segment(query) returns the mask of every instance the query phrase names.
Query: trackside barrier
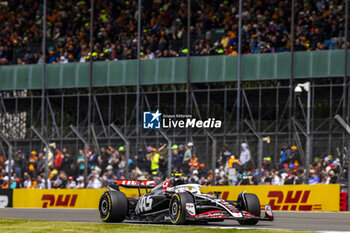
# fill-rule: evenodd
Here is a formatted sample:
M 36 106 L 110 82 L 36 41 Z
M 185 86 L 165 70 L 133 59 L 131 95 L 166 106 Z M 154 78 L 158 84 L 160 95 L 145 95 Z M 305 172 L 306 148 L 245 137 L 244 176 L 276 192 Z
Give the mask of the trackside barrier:
M 49 189 L 51 190 L 43 189 L 15 189 L 13 193 L 13 207 L 16 208 L 98 208 L 99 199 L 102 194 L 105 190 L 82 189 L 78 190 L 70 189 Z
M 13 189 L 13 207 L 16 208 L 90 208 L 94 209 L 98 208 L 99 200 L 104 191 L 107 191 L 108 189 L 51 189 Z M 120 188 L 128 197 L 134 196 L 138 196 L 138 192 L 137 189 L 126 189 Z M 141 190 L 141 194 L 145 194 L 145 190 Z M 0 203 L 2 195 L 0 192 Z
M 200 190 L 204 193 L 212 193 L 215 191 L 221 191 L 220 197 L 227 200 L 236 200 L 240 192 L 245 191 L 256 194 L 259 198 L 262 206 L 266 204 L 270 204 L 273 210 L 290 211 L 339 211 L 340 203 L 340 184 L 329 184 L 327 185 L 294 185 L 272 186 L 271 185 L 265 186 L 220 186 L 204 187 Z
M 270 204 L 273 210 L 292 211 L 340 211 L 340 185 L 336 184 L 329 185 L 294 185 L 272 186 L 218 186 L 204 187 L 200 190 L 204 193 L 214 193 L 214 191 L 221 191 L 220 197 L 227 200 L 236 200 L 239 193 L 245 191 L 257 194 L 263 207 L 266 204 Z M 15 189 L 13 192 L 13 207 L 18 208 L 88 208 L 97 209 L 100 197 L 106 189 L 95 190 L 93 189 L 54 189 L 48 190 L 44 189 L 40 190 L 32 189 Z M 127 197 L 138 196 L 138 189 L 121 189 Z M 141 190 L 141 194 L 145 194 L 145 190 Z
M 340 211 L 346 211 L 347 209 L 347 193 L 345 192 L 340 192 Z

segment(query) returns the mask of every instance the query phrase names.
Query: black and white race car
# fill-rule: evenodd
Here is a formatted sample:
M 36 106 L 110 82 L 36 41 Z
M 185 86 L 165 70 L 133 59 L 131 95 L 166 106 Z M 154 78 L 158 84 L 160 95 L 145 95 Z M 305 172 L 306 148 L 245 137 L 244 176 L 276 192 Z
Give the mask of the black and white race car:
M 209 194 L 202 194 L 200 191 L 201 186 L 197 184 L 184 184 L 181 178 L 173 177 L 156 186 L 153 181 L 135 181 L 117 180 L 114 184 L 109 186 L 109 191 L 104 192 L 100 199 L 99 206 L 99 211 L 100 217 L 103 222 L 121 222 L 125 220 L 146 221 L 151 223 L 170 222 L 174 224 L 220 222 L 229 219 L 237 220 L 242 225 L 254 225 L 261 221 L 273 221 L 274 219 L 270 205 L 265 205 L 265 216 L 261 217 L 261 210 L 259 198 L 254 194 L 244 192 L 240 193 L 236 201 L 229 201 L 218 198 L 220 192 L 215 192 L 215 195 Z M 120 186 L 126 188 L 134 188 L 139 190 L 139 197 L 127 198 L 125 194 L 119 190 Z M 140 189 L 146 189 L 146 194 L 141 195 Z

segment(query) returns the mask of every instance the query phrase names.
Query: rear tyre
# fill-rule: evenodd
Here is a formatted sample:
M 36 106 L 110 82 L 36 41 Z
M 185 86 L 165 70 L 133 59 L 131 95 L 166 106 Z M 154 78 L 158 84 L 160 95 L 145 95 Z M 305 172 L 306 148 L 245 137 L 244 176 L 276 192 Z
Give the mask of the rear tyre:
M 128 213 L 128 201 L 124 193 L 123 193 L 119 191 L 108 191 L 104 192 L 100 199 L 99 205 L 99 209 L 100 219 L 104 222 L 122 222 L 125 218 Z
M 191 194 L 187 193 L 177 193 L 172 196 L 169 206 L 169 212 L 170 220 L 173 224 L 178 225 L 185 224 L 186 222 L 186 203 L 194 203 L 194 200 Z
M 243 210 L 244 210 L 258 217 L 261 215 L 260 202 L 258 198 L 255 194 L 249 193 L 241 193 L 238 198 L 237 202 L 241 204 Z M 237 222 L 242 225 L 256 225 L 258 222 L 259 221 L 255 219 L 252 219 L 248 220 L 241 220 Z

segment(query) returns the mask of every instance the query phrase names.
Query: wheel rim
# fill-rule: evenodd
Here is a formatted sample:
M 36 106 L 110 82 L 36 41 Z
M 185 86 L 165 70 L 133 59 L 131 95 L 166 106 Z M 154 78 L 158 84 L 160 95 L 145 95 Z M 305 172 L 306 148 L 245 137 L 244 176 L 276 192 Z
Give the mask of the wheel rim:
M 178 210 L 178 206 L 177 202 L 173 202 L 172 207 L 172 215 L 176 216 L 175 215 L 177 214 Z
M 106 215 L 108 211 L 108 201 L 105 199 L 104 198 L 101 204 L 101 210 L 104 216 L 105 215 Z

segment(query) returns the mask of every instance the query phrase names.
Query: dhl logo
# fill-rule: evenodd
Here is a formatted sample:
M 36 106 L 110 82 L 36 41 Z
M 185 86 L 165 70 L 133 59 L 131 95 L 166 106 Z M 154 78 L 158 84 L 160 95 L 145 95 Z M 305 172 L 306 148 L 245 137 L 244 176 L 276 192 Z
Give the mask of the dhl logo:
M 267 198 L 268 199 L 267 204 L 270 204 L 272 210 L 295 211 L 299 210 L 300 211 L 317 211 L 322 210 L 322 205 L 320 204 L 307 204 L 310 194 L 310 190 L 301 191 L 303 190 L 298 190 L 296 191 L 287 191 L 286 194 L 282 191 L 269 191 Z M 227 200 L 228 196 L 229 196 L 230 192 L 226 191 L 224 191 L 220 196 L 221 199 Z M 211 192 L 208 193 L 212 194 Z M 262 207 L 263 209 L 263 204 Z
M 43 202 L 42 208 L 47 208 L 48 206 L 53 207 L 74 207 L 78 196 L 77 194 L 69 195 L 71 194 L 66 195 L 60 194 L 58 195 L 57 199 L 56 199 L 54 194 L 43 194 L 41 199 Z
M 299 190 L 297 191 L 288 191 L 286 197 L 282 191 L 271 191 L 268 193 L 269 203 L 273 211 L 274 210 L 285 210 L 283 211 L 292 210 L 307 211 L 318 210 L 322 210 L 322 205 L 320 204 L 316 204 L 312 205 L 307 203 L 311 191 L 307 190 L 303 191 Z

